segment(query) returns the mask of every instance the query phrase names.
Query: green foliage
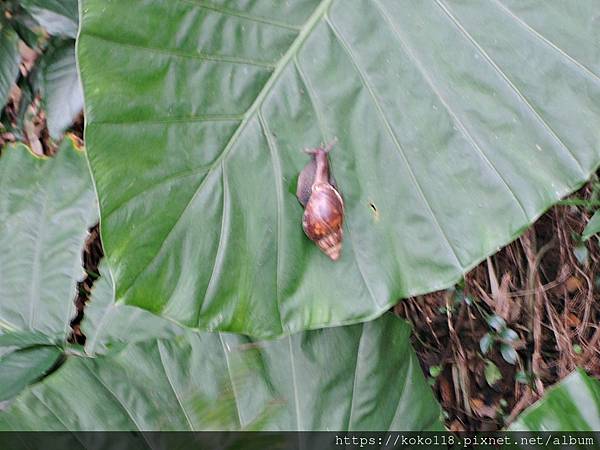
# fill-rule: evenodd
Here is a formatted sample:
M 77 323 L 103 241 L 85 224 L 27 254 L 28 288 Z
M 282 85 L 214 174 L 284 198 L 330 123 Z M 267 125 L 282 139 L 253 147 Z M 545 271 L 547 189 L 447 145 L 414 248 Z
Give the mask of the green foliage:
M 480 349 L 482 353 L 482 354 L 486 355 L 492 346 L 494 341 L 492 336 L 490 333 L 486 333 L 480 340 Z
M 502 379 L 501 373 L 497 366 L 490 360 L 486 360 L 485 368 L 484 370 L 484 374 L 486 381 L 489 386 L 494 386 L 498 381 Z
M 5 106 L 8 94 L 12 85 L 16 83 L 22 91 L 15 125 L 5 118 L 2 125 L 19 138 L 23 138 L 24 120 L 25 112 L 37 95 L 41 96 L 46 115 L 50 137 L 57 141 L 83 108 L 83 98 L 75 58 L 75 40 L 78 28 L 78 0 L 25 0 L 13 1 L 7 0 L 0 7 L 2 18 L 0 25 L 0 110 Z M 17 77 L 20 59 L 18 43 L 20 39 L 27 45 L 41 54 L 35 66 L 27 73 Z
M 589 376 L 581 369 L 577 369 L 574 373 L 564 379 L 556 386 L 546 392 L 542 399 L 524 411 L 514 423 L 510 426 L 509 430 L 514 431 L 596 431 L 600 429 L 600 382 Z
M 120 350 L 128 344 L 136 343 L 154 339 L 175 339 L 182 335 L 184 330 L 180 327 L 145 310 L 131 306 L 115 303 L 114 292 L 113 276 L 103 263 L 100 268 L 101 277 L 95 283 L 91 301 L 86 306 L 84 319 L 81 324 L 81 328 L 86 337 L 85 351 L 91 355 L 103 354 Z
M 510 344 L 502 343 L 500 347 L 501 354 L 504 360 L 510 364 L 515 365 L 518 359 L 518 355 L 515 349 Z
M 17 33 L 11 28 L 0 22 L 0 109 L 3 108 L 6 102 L 12 85 L 18 73 L 20 59 L 18 49 L 18 40 Z
M 101 205 L 103 239 L 119 302 L 141 307 L 190 327 L 269 336 L 368 320 L 381 314 L 400 298 L 451 286 L 470 268 L 514 238 L 552 204 L 581 185 L 600 163 L 600 84 L 593 21 L 596 2 L 527 2 L 418 2 L 305 0 L 271 8 L 260 2 L 245 3 L 236 10 L 193 2 L 84 0 L 78 53 L 87 105 L 86 143 Z M 336 136 L 339 140 L 331 155 L 332 169 L 346 202 L 345 240 L 341 260 L 332 264 L 304 235 L 300 226 L 302 210 L 294 195 L 296 177 L 308 160 L 301 150 Z M 504 356 L 511 361 L 515 355 L 507 348 Z
M 580 264 L 585 266 L 588 262 L 589 256 L 589 252 L 584 242 L 578 242 L 580 238 L 576 238 L 573 250 L 574 255 L 579 263 Z
M 46 114 L 49 133 L 53 139 L 59 139 L 62 134 L 73 122 L 83 108 L 83 96 L 76 64 L 75 53 L 75 42 L 71 40 L 62 40 L 54 39 L 51 40 L 39 62 L 39 69 L 41 73 L 41 82 L 42 100 Z
M 600 210 L 596 210 L 592 217 L 586 226 L 582 234 L 582 239 L 587 240 L 591 237 L 599 233 L 600 233 Z
M 533 384 L 533 374 L 528 372 L 522 371 L 518 371 L 515 375 L 515 381 L 522 384 L 531 385 Z
M 35 21 L 51 35 L 67 37 L 75 39 L 77 35 L 78 25 L 78 4 L 77 0 L 19 0 L 19 4 L 33 17 Z
M 42 345 L 56 345 L 63 341 L 64 337 L 61 332 L 53 336 L 49 334 L 37 331 L 16 331 L 14 332 L 4 332 L 4 334 L 0 334 L 0 347 L 9 347 L 24 348 Z
M 274 341 L 256 341 L 246 337 L 216 333 L 196 333 L 185 330 L 142 309 L 115 303 L 111 274 L 101 267 L 102 276 L 96 284 L 82 324 L 86 337 L 86 355 L 71 354 L 65 363 L 50 376 L 22 393 L 0 417 L 0 430 L 131 430 L 242 429 L 246 430 L 301 429 L 379 429 L 383 427 L 419 430 L 442 430 L 441 411 L 424 377 L 410 343 L 410 326 L 390 315 L 365 324 L 309 332 Z M 37 332 L 15 332 L 0 335 L 0 346 L 17 346 L 26 348 L 9 354 L 6 361 L 17 363 L 1 365 L 0 380 L 5 381 L 1 395 L 11 396 L 45 373 L 62 353 L 55 345 L 60 339 Z M 381 350 L 390 347 L 394 349 L 392 354 Z M 76 383 L 78 395 L 72 395 Z
M 63 352 L 59 347 L 43 346 L 39 346 L 16 350 L 0 357 L 0 402 L 10 399 L 15 396 L 30 383 L 40 378 L 57 362 Z
M 495 343 L 499 343 L 501 355 L 505 361 L 513 365 L 518 361 L 518 355 L 513 345 L 519 340 L 518 334 L 512 329 L 508 327 L 504 319 L 496 314 L 488 315 L 479 308 L 475 302 L 475 304 L 484 318 L 485 316 L 491 330 L 482 336 L 479 343 L 482 354 L 486 355 Z
M 97 283 L 82 326 L 87 336 L 87 355 L 107 354 L 95 359 L 71 353 L 64 366 L 13 400 L 8 410 L 0 415 L 0 428 L 5 429 L 190 429 L 276 429 L 377 428 L 383 424 L 414 429 L 441 429 L 440 412 L 408 341 L 411 328 L 391 316 L 363 325 L 317 331 L 273 342 L 256 342 L 242 336 L 190 333 L 144 310 L 115 303 L 111 273 L 102 269 L 103 276 Z M 73 309 L 76 282 L 82 274 L 80 257 L 87 228 L 97 220 L 97 204 L 82 152 L 76 150 L 67 138 L 57 156 L 51 159 L 35 159 L 23 144 L 5 148 L 0 159 L 0 267 L 3 275 L 0 279 L 0 356 L 0 401 L 10 399 L 60 362 Z M 50 408 L 54 414 L 40 421 L 40 408 Z M 384 345 L 393 345 L 394 357 L 379 351 Z M 145 404 L 128 405 L 127 398 L 145 398 Z M 418 402 L 418 413 L 407 415 L 401 413 Z M 121 392 L 125 397 L 115 402 L 111 392 Z M 74 379 L 81 395 L 73 396 Z M 398 379 L 391 390 L 389 384 L 391 377 Z
M 442 368 L 443 367 L 435 365 L 437 366 L 432 366 L 429 368 L 429 372 L 431 377 L 436 378 L 440 375 L 442 371 Z
M 70 139 L 65 139 L 57 157 L 50 159 L 41 159 L 33 157 L 24 145 L 20 144 L 5 148 L 0 159 L 0 271 L 0 332 L 4 333 L 21 331 L 40 332 L 49 336 L 66 336 L 70 328 L 69 323 L 74 314 L 73 300 L 75 296 L 76 283 L 83 275 L 81 254 L 88 228 L 97 220 L 97 203 L 83 152 L 75 149 Z
M 83 153 L 75 148 L 71 139 L 65 139 L 57 157 L 48 160 L 34 157 L 22 143 L 3 149 L 0 161 L 0 274 L 0 366 L 0 401 L 9 399 L 30 383 L 38 379 L 57 362 L 62 352 L 60 348 L 70 331 L 70 322 L 75 313 L 74 302 L 77 280 L 83 276 L 81 254 L 88 228 L 97 220 L 98 210 L 95 196 Z
M 453 1 L 417 2 L 305 0 L 275 7 L 248 1 L 238 10 L 195 2 L 82 0 L 82 31 L 78 51 L 86 90 L 88 154 L 102 209 L 102 229 L 107 255 L 81 327 L 87 338 L 84 350 L 66 345 L 86 230 L 97 220 L 96 198 L 84 159 L 68 138 L 56 158 L 37 161 L 20 144 L 3 150 L 0 165 L 0 398 L 0 430 L 325 430 L 442 430 L 441 411 L 429 387 L 442 372 L 442 366 L 431 366 L 426 381 L 411 346 L 409 325 L 387 314 L 373 321 L 401 297 L 450 286 L 479 261 L 516 236 L 552 203 L 581 184 L 599 163 L 600 80 L 591 24 L 593 1 L 547 3 L 534 0 L 535 9 L 513 2 L 462 3 Z M 27 106 L 41 93 L 52 137 L 58 139 L 82 106 L 73 44 L 77 29 L 76 0 L 8 0 L 0 29 L 0 102 L 16 80 L 24 95 L 15 130 L 21 128 Z M 335 137 L 340 141 L 331 155 L 333 171 L 347 203 L 343 259 L 333 265 L 304 237 L 300 225 L 301 209 L 294 196 L 296 176 L 308 159 L 300 149 Z M 600 427 L 599 384 L 579 370 L 513 423 L 513 429 L 586 430 Z M 484 356 L 497 343 L 506 362 L 516 365 L 518 336 L 500 316 L 484 314 L 490 327 L 479 343 Z M 44 52 L 35 70 L 18 80 L 18 38 Z M 484 377 L 491 387 L 503 377 L 496 364 L 486 359 Z M 461 291 L 444 312 L 450 314 L 463 302 L 478 305 Z M 531 383 L 531 374 L 519 373 L 518 382 Z M 593 235 L 593 217 L 582 239 Z M 222 333 L 223 329 L 256 337 Z M 255 338 L 281 336 L 267 342 Z
M 5 413 L 0 413 L 0 430 L 265 430 L 362 430 L 385 429 L 442 430 L 441 411 L 422 373 L 410 344 L 410 326 L 391 315 L 386 315 L 378 320 L 364 324 L 308 332 L 272 341 L 257 341 L 241 336 L 217 333 L 197 333 L 181 330 L 178 337 L 131 343 L 120 350 L 96 358 L 72 357 L 52 375 L 20 396 Z M 112 314 L 122 314 L 129 320 L 132 307 L 108 304 Z M 155 318 L 143 311 L 136 319 L 149 326 Z M 392 348 L 394 352 L 382 352 L 381 348 Z

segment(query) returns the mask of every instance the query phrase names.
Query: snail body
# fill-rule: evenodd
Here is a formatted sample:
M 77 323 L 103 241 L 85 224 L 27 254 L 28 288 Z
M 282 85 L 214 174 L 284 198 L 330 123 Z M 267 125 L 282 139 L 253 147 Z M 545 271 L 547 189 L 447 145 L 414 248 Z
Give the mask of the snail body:
M 302 220 L 303 229 L 308 238 L 312 240 L 328 257 L 335 261 L 340 257 L 343 237 L 344 205 L 343 199 L 337 188 L 335 181 L 330 173 L 328 157 L 328 153 L 333 146 L 332 142 L 326 147 L 306 150 L 311 156 L 311 160 L 302 171 L 298 178 L 297 195 L 298 199 L 305 209 Z

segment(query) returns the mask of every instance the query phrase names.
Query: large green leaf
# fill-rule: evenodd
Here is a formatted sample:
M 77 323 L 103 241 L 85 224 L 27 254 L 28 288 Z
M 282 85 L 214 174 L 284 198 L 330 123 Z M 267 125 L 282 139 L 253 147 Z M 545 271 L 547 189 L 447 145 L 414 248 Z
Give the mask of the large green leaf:
M 56 362 L 62 354 L 62 349 L 58 347 L 48 346 L 21 349 L 0 357 L 0 402 L 7 400 L 18 394 L 22 390 L 30 383 L 42 377 Z
M 20 57 L 18 49 L 18 36 L 14 30 L 0 22 L 0 111 L 5 105 L 12 86 L 15 82 L 18 74 L 19 68 Z
M 43 333 L 53 338 L 66 336 L 75 307 L 76 283 L 83 275 L 81 254 L 88 228 L 97 220 L 97 202 L 83 153 L 75 149 L 71 139 L 65 139 L 57 156 L 46 160 L 36 158 L 21 144 L 3 149 L 0 163 L 0 333 L 31 331 Z
M 83 96 L 76 64 L 75 53 L 75 41 L 70 39 L 66 40 L 53 39 L 43 55 L 39 63 L 43 82 L 43 90 L 42 99 L 46 113 L 48 129 L 52 138 L 58 139 L 71 124 L 83 108 Z
M 369 324 L 309 332 L 275 341 L 259 342 L 248 338 L 226 334 L 191 333 L 142 309 L 114 302 L 114 285 L 110 272 L 101 266 L 101 277 L 96 283 L 81 326 L 86 336 L 86 352 L 90 355 L 108 354 L 96 361 L 125 361 L 132 360 L 127 370 L 134 370 L 137 364 L 131 356 L 131 348 L 144 352 L 144 360 L 158 350 L 162 370 L 155 366 L 143 371 L 149 378 L 163 373 L 169 377 L 178 398 L 184 399 L 185 404 L 172 405 L 173 399 L 158 400 L 154 408 L 183 409 L 188 421 L 181 426 L 181 412 L 174 413 L 169 423 L 149 424 L 142 428 L 161 429 L 183 428 L 204 429 L 337 429 L 378 429 L 391 428 L 414 429 L 442 429 L 439 406 L 435 402 L 425 381 L 409 341 L 410 329 L 405 323 L 389 315 Z M 133 383 L 132 391 L 165 391 L 164 387 L 148 384 L 144 374 L 140 379 L 127 375 L 125 383 Z M 386 352 L 384 348 L 394 348 L 393 355 Z
M 64 336 L 58 334 L 53 336 L 36 331 L 15 331 L 1 334 L 0 335 L 0 347 L 5 348 L 24 348 L 38 346 L 52 346 L 61 343 Z
M 573 373 L 547 392 L 542 399 L 524 411 L 510 427 L 510 431 L 600 431 L 600 381 L 590 377 L 583 370 L 579 369 Z
M 556 200 L 580 186 L 600 162 L 600 27 L 595 26 L 597 1 L 494 0 L 486 3 L 451 0 L 400 2 L 389 0 L 306 0 L 281 3 L 184 0 L 127 1 L 83 0 L 78 54 L 86 102 L 88 155 L 100 198 L 103 242 L 115 281 L 117 300 L 153 311 L 187 326 L 267 336 L 372 319 L 403 297 L 451 286 L 470 268 L 514 238 Z M 302 209 L 294 196 L 296 177 L 308 158 L 301 150 L 338 136 L 339 142 L 331 154 L 333 172 L 346 201 L 345 241 L 341 260 L 333 264 L 304 236 L 301 226 Z
M 49 34 L 75 38 L 78 30 L 78 0 L 20 0 L 19 4 L 27 10 L 31 15 Z
M 321 430 L 329 429 L 369 430 L 378 429 L 441 430 L 440 410 L 424 377 L 410 343 L 410 327 L 391 314 L 370 323 L 308 332 L 273 341 L 258 342 L 238 335 L 184 331 L 175 338 L 153 340 L 127 345 L 120 351 L 96 358 L 71 357 L 60 369 L 21 395 L 5 413 L 0 413 L 0 430 L 204 430 L 208 429 Z M 128 315 L 133 307 L 118 305 L 111 311 Z
M 159 317 L 141 308 L 115 303 L 114 294 L 114 283 L 110 271 L 101 263 L 100 270 L 101 277 L 95 282 L 90 302 L 86 305 L 84 318 L 81 324 L 81 329 L 86 337 L 85 350 L 90 355 L 106 353 L 112 349 L 120 350 L 124 345 L 155 339 L 172 339 L 183 334 L 185 330 L 170 321 Z

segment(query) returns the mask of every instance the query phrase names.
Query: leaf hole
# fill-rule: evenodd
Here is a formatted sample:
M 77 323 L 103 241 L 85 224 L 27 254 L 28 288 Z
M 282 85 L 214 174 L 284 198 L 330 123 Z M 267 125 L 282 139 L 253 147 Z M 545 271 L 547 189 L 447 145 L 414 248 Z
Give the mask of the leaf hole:
M 379 211 L 377 207 L 373 202 L 369 202 L 369 206 L 373 215 L 373 218 L 375 222 L 378 222 L 380 217 Z

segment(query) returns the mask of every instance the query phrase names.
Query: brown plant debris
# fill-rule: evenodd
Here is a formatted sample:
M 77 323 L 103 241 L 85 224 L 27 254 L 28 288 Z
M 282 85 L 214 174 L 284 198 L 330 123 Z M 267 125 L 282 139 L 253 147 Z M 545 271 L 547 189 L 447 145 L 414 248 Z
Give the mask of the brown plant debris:
M 431 382 L 447 416 L 447 427 L 457 430 L 497 430 L 509 424 L 518 414 L 542 395 L 547 387 L 561 380 L 579 365 L 593 376 L 600 377 L 600 248 L 596 237 L 582 243 L 579 238 L 593 212 L 592 201 L 597 199 L 593 181 L 567 200 L 550 209 L 524 235 L 489 258 L 467 274 L 462 285 L 450 290 L 440 291 L 402 301 L 394 309 L 395 313 L 411 322 L 414 328 L 413 342 L 426 374 L 432 374 Z M 494 328 L 514 330 L 501 337 Z M 494 337 L 489 344 L 482 340 L 487 333 Z M 509 347 L 505 358 L 501 350 L 504 343 Z M 510 364 L 512 354 L 517 356 L 515 362 Z
M 99 225 L 97 224 L 89 230 L 89 235 L 86 241 L 83 252 L 83 262 L 84 270 L 86 275 L 82 281 L 78 283 L 77 298 L 76 296 L 75 303 L 77 314 L 71 322 L 72 333 L 69 339 L 70 343 L 76 343 L 81 345 L 85 345 L 85 336 L 80 329 L 80 325 L 84 315 L 84 309 L 86 304 L 90 298 L 93 285 L 99 276 L 98 266 L 103 256 L 103 250 L 99 230 Z

